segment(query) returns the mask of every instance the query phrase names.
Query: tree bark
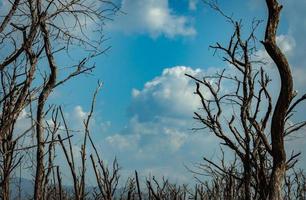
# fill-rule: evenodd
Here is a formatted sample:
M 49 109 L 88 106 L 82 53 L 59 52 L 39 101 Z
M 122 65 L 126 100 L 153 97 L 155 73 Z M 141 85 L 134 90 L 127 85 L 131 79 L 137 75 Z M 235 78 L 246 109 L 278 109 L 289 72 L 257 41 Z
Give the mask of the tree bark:
M 44 136 L 43 121 L 44 115 L 43 111 L 45 103 L 54 86 L 56 82 L 57 73 L 57 69 L 54 58 L 51 51 L 51 43 L 49 38 L 49 34 L 44 20 L 43 19 L 40 26 L 43 34 L 45 47 L 45 52 L 48 60 L 50 71 L 49 79 L 47 83 L 42 90 L 40 94 L 38 99 L 37 118 L 36 134 L 37 144 L 37 154 L 36 156 L 37 162 L 34 193 L 34 199 L 37 200 L 43 199 L 43 183 L 45 174 L 44 163 Z
M 249 200 L 253 199 L 251 197 L 251 167 L 249 162 L 245 162 L 247 163 L 244 163 L 244 190 L 245 194 L 244 198 L 245 200 Z
M 281 87 L 279 95 L 272 118 L 271 127 L 271 136 L 272 148 L 273 166 L 272 173 L 270 179 L 270 187 L 269 200 L 278 200 L 282 198 L 281 190 L 286 169 L 286 154 L 284 144 L 284 134 L 285 118 L 291 101 L 293 97 L 293 83 L 292 76 L 289 63 L 279 47 L 277 46 L 276 41 L 276 34 L 279 22 L 280 14 L 282 7 L 277 0 L 265 0 L 268 8 L 268 14 L 269 14 L 266 28 L 265 39 L 263 43 L 267 52 L 274 62 L 278 70 L 281 80 Z

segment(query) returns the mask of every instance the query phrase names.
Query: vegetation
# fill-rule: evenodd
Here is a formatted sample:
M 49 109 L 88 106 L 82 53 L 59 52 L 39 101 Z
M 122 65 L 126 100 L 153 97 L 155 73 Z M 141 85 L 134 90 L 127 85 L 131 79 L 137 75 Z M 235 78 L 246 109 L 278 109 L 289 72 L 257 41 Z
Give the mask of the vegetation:
M 105 163 L 92 138 L 89 126 L 94 111 L 96 95 L 103 84 L 99 83 L 93 95 L 90 111 L 84 121 L 83 141 L 79 158 L 74 155 L 72 142 L 73 132 L 67 123 L 61 106 L 51 105 L 47 103 L 51 93 L 58 87 L 73 78 L 85 73 L 90 73 L 95 66 L 90 64 L 91 59 L 105 52 L 107 48 L 100 49 L 105 39 L 102 30 L 104 20 L 109 20 L 119 9 L 117 5 L 110 1 L 72 0 L 15 0 L 10 2 L 10 7 L 5 15 L 1 16 L 0 41 L 1 55 L 0 68 L 1 72 L 0 103 L 0 197 L 5 200 L 11 199 L 12 181 L 24 164 L 24 160 L 28 160 L 34 173 L 34 193 L 28 199 L 102 199 L 106 200 L 119 199 L 232 199 L 306 199 L 306 177 L 304 172 L 295 168 L 299 153 L 288 156 L 284 144 L 284 139 L 306 126 L 306 121 L 288 124 L 299 104 L 306 100 L 306 95 L 299 96 L 294 91 L 291 69 L 286 57 L 276 43 L 276 36 L 282 7 L 277 0 L 266 0 L 268 15 L 265 36 L 261 42 L 266 51 L 275 64 L 281 78 L 279 95 L 274 106 L 268 87 L 271 81 L 266 70 L 264 62 L 256 59 L 258 41 L 255 32 L 261 21 L 253 21 L 250 34 L 244 34 L 240 22 L 225 14 L 213 0 L 204 2 L 225 17 L 234 28 L 233 34 L 229 38 L 228 44 L 222 45 L 218 43 L 210 48 L 222 53 L 224 61 L 229 64 L 234 72 L 229 74 L 226 70 L 208 77 L 194 77 L 187 74 L 196 84 L 195 96 L 201 103 L 201 109 L 194 113 L 194 117 L 201 125 L 200 130 L 206 128 L 219 139 L 224 148 L 232 151 L 234 160 L 230 161 L 223 158 L 219 164 L 206 158 L 193 172 L 196 176 L 197 183 L 193 186 L 173 184 L 166 179 L 159 180 L 154 176 L 149 178 L 144 182 L 139 179 L 135 170 L 135 176 L 128 178 L 122 188 L 120 182 L 120 168 L 116 158 L 110 166 Z M 58 56 L 66 56 L 82 49 L 85 56 L 78 62 L 68 67 L 60 67 Z M 25 110 L 29 114 L 30 128 L 20 131 L 16 127 L 19 118 Z M 55 161 L 55 154 L 61 151 L 69 168 L 69 172 L 64 171 Z M 86 180 L 89 167 L 93 169 L 97 185 L 91 189 Z M 70 173 L 73 187 L 70 191 L 63 183 L 62 173 Z M 94 37 L 89 36 L 87 29 L 88 22 L 95 25 Z M 233 90 L 225 93 L 222 89 L 223 82 L 233 85 Z M 232 113 L 224 112 L 224 106 L 232 105 Z M 211 98 L 206 98 L 202 90 L 209 91 Z M 210 177 L 203 180 L 202 174 Z M 89 147 L 91 153 L 87 156 Z M 27 198 L 19 196 L 19 199 Z

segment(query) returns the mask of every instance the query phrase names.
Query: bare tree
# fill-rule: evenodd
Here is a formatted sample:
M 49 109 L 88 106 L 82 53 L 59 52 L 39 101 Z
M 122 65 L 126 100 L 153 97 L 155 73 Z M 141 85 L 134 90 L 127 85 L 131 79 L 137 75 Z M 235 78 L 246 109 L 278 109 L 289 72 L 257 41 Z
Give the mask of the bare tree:
M 198 166 L 197 175 L 208 175 L 211 180 L 203 181 L 198 177 L 196 187 L 172 183 L 164 177 L 159 181 L 153 176 L 142 183 L 136 171 L 134 178 L 128 178 L 120 193 L 120 168 L 116 158 L 109 166 L 103 159 L 95 144 L 90 133 L 90 123 L 94 110 L 95 100 L 100 84 L 94 94 L 90 110 L 84 122 L 83 137 L 80 154 L 80 159 L 76 159 L 73 149 L 73 133 L 70 129 L 61 106 L 52 105 L 48 100 L 55 89 L 78 75 L 91 72 L 95 66 L 91 62 L 92 58 L 101 54 L 109 48 L 100 47 L 105 40 L 103 33 L 103 24 L 119 9 L 112 1 L 100 0 L 14 0 L 9 2 L 6 13 L 0 15 L 0 47 L 1 51 L 0 62 L 0 198 L 6 200 L 10 199 L 10 181 L 17 168 L 21 170 L 24 163 L 32 162 L 34 174 L 34 194 L 32 198 L 39 200 L 46 199 L 103 199 L 107 200 L 118 199 L 182 199 L 278 199 L 303 199 L 306 195 L 304 173 L 294 168 L 300 153 L 293 153 L 287 159 L 284 142 L 284 138 L 296 132 L 306 125 L 306 121 L 290 124 L 288 123 L 298 105 L 306 99 L 306 94 L 299 97 L 293 91 L 293 82 L 288 61 L 276 43 L 276 34 L 282 6 L 275 0 L 266 0 L 269 16 L 267 21 L 265 38 L 262 42 L 267 52 L 274 62 L 281 77 L 280 93 L 275 105 L 268 87 L 272 81 L 265 67 L 265 63 L 256 57 L 257 47 L 256 29 L 262 22 L 253 20 L 250 34 L 244 35 L 241 23 L 228 16 L 213 2 L 208 2 L 209 6 L 216 10 L 230 22 L 234 29 L 227 45 L 217 44 L 211 47 L 218 53 L 222 53 L 224 61 L 230 65 L 235 73 L 229 73 L 225 70 L 215 75 L 201 78 L 187 75 L 196 82 L 196 93 L 201 103 L 201 109 L 195 113 L 194 118 L 221 140 L 222 144 L 232 150 L 234 158 L 233 162 L 227 162 L 223 156 L 220 163 L 204 158 L 205 163 Z M 55 163 L 57 146 L 61 148 L 72 178 L 73 191 L 68 191 L 64 184 L 63 168 Z M 88 166 L 92 167 L 97 184 L 94 194 L 89 195 L 87 191 Z M 69 58 L 74 52 L 84 50 L 83 58 L 72 60 L 69 66 L 61 61 L 61 57 Z M 27 129 L 19 130 L 17 125 L 22 117 L 30 121 Z M 225 93 L 222 87 L 225 83 L 233 86 L 231 93 Z M 224 112 L 225 107 L 231 107 L 234 113 Z M 32 158 L 28 162 L 25 156 Z M 285 174 L 288 169 L 291 174 Z M 86 161 L 90 156 L 90 162 Z
M 293 93 L 293 85 L 292 76 L 288 62 L 282 51 L 276 44 L 276 37 L 279 20 L 279 16 L 282 6 L 275 0 L 266 0 L 269 16 L 267 21 L 265 38 L 262 42 L 267 52 L 274 62 L 281 77 L 280 90 L 279 96 L 273 110 L 272 96 L 268 88 L 270 82 L 272 81 L 265 71 L 265 65 L 266 63 L 256 57 L 257 47 L 257 40 L 255 32 L 261 21 L 253 21 L 251 31 L 246 37 L 242 36 L 241 22 L 236 21 L 221 10 L 216 2 L 212 1 L 206 1 L 207 4 L 226 18 L 234 26 L 234 32 L 226 45 L 217 44 L 211 47 L 217 52 L 222 52 L 224 61 L 234 68 L 232 72 L 227 74 L 225 70 L 213 76 L 207 76 L 200 79 L 190 75 L 186 75 L 196 81 L 196 90 L 195 94 L 200 98 L 201 106 L 201 110 L 195 113 L 195 118 L 221 140 L 223 145 L 231 149 L 239 159 L 242 165 L 242 176 L 237 177 L 233 175 L 237 180 L 241 180 L 244 186 L 244 199 L 251 199 L 255 198 L 266 199 L 282 199 L 282 187 L 286 171 L 296 164 L 299 153 L 293 154 L 287 160 L 284 142 L 285 137 L 297 131 L 306 125 L 305 121 L 295 123 L 287 129 L 285 128 L 289 118 L 293 115 L 292 111 L 299 104 L 306 99 L 306 95 L 303 95 L 293 102 L 292 99 L 298 95 Z M 225 93 L 222 89 L 222 84 L 233 85 L 232 91 Z M 232 115 L 224 112 L 225 107 L 232 107 Z M 206 160 L 218 168 L 219 164 Z
M 286 170 L 286 153 L 284 143 L 284 138 L 286 133 L 285 129 L 286 119 L 291 110 L 290 105 L 295 95 L 293 91 L 293 80 L 290 66 L 286 57 L 276 43 L 276 36 L 279 22 L 280 18 L 280 14 L 282 7 L 277 0 L 265 0 L 268 8 L 268 17 L 266 29 L 265 38 L 263 42 L 265 48 L 267 52 L 273 60 L 277 68 L 281 79 L 280 92 L 274 110 L 272 118 L 271 127 L 271 140 L 272 146 L 273 168 L 272 173 L 270 179 L 270 199 L 281 199 L 281 190 L 284 177 Z M 294 106 L 300 102 L 293 103 L 293 107 Z M 305 94 L 301 100 L 305 99 Z M 304 122 L 301 127 L 306 125 Z
M 0 56 L 1 84 L 0 102 L 2 111 L 0 115 L 1 119 L 0 137 L 1 141 L 1 153 L 3 161 L 1 188 L 3 199 L 9 199 L 9 184 L 10 174 L 20 161 L 23 156 L 18 156 L 15 150 L 19 139 L 30 131 L 26 131 L 20 134 L 16 137 L 15 124 L 21 112 L 30 110 L 30 106 L 37 111 L 31 117 L 34 125 L 29 128 L 35 128 L 36 140 L 36 165 L 34 199 L 43 199 L 44 183 L 50 173 L 46 166 L 47 161 L 45 156 L 46 132 L 45 122 L 46 112 L 45 108 L 49 96 L 54 89 L 77 75 L 91 71 L 95 67 L 89 65 L 89 61 L 94 57 L 104 52 L 107 48 L 101 48 L 101 44 L 105 40 L 102 31 L 102 27 L 105 20 L 110 19 L 110 15 L 114 14 L 119 8 L 111 1 L 97 0 L 99 1 L 83 0 L 53 0 L 49 1 L 39 0 L 16 0 L 10 1 L 10 7 L 7 7 L 7 13 L 1 17 L 0 36 L 0 48 L 7 50 Z M 62 65 L 56 58 L 59 53 L 68 56 L 73 52 L 75 47 L 85 50 L 85 57 L 68 67 L 62 67 Z M 65 77 L 58 81 L 58 74 L 60 69 L 61 71 L 60 77 Z M 88 35 L 94 33 L 94 39 Z

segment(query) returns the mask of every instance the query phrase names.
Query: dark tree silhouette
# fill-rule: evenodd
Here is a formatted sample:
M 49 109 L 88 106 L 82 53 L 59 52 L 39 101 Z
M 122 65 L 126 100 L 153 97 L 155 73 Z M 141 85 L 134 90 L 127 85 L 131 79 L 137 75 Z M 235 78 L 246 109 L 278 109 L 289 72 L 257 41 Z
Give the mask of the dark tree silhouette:
M 46 175 L 51 173 L 46 167 L 46 154 L 51 152 L 46 152 L 47 132 L 45 124 L 47 111 L 53 110 L 45 108 L 49 96 L 54 89 L 74 77 L 92 70 L 95 66 L 89 66 L 89 61 L 94 57 L 102 53 L 106 50 L 100 46 L 104 40 L 102 29 L 104 21 L 117 11 L 118 7 L 111 1 L 97 0 L 98 1 L 84 0 L 17 0 L 13 1 L 8 1 L 7 13 L 1 13 L 0 36 L 0 45 L 1 51 L 5 50 L 1 56 L 0 60 L 1 79 L 0 104 L 1 108 L 0 117 L 1 122 L 0 127 L 1 153 L 1 158 L 4 166 L 1 170 L 2 199 L 9 199 L 9 180 L 12 172 L 19 164 L 22 159 L 20 152 L 15 150 L 19 142 L 29 131 L 34 131 L 36 136 L 36 145 L 35 180 L 34 199 L 43 199 L 45 187 L 44 183 L 47 179 Z M 67 55 L 73 51 L 73 47 L 77 47 L 87 52 L 83 59 L 72 65 L 63 73 L 58 75 L 59 70 L 63 68 L 56 59 L 57 54 Z M 19 135 L 15 132 L 15 126 L 18 118 L 23 110 L 30 111 L 33 125 L 30 129 Z M 91 31 L 95 33 L 95 39 L 90 38 L 88 30 L 89 26 L 88 22 L 95 27 Z M 61 81 L 58 77 L 64 77 Z
M 201 108 L 193 117 L 201 123 L 200 129 L 206 128 L 220 139 L 221 143 L 233 152 L 235 158 L 230 162 L 226 161 L 224 153 L 220 163 L 204 158 L 205 163 L 199 163 L 199 171 L 195 171 L 197 184 L 191 186 L 172 183 L 165 178 L 152 177 L 144 178 L 135 171 L 135 176 L 128 177 L 125 183 L 121 182 L 120 168 L 116 159 L 108 165 L 103 159 L 91 135 L 90 124 L 94 111 L 96 95 L 103 84 L 99 84 L 93 95 L 90 109 L 83 123 L 83 129 L 78 131 L 83 133 L 80 153 L 73 150 L 73 142 L 74 130 L 69 129 L 69 120 L 66 120 L 62 106 L 50 104 L 49 99 L 54 90 L 71 79 L 85 73 L 91 73 L 94 67 L 90 61 L 95 57 L 105 52 L 108 48 L 101 47 L 105 40 L 102 29 L 105 20 L 109 20 L 119 9 L 112 1 L 102 0 L 13 0 L 8 2 L 7 12 L 0 15 L 0 143 L 0 198 L 6 200 L 12 198 L 12 178 L 26 170 L 33 172 L 33 194 L 28 198 L 38 200 L 63 199 L 139 200 L 143 199 L 156 200 L 181 199 L 207 200 L 216 199 L 302 199 L 306 199 L 306 180 L 304 172 L 294 168 L 300 153 L 293 153 L 287 158 L 284 142 L 285 138 L 306 126 L 306 121 L 288 124 L 298 105 L 306 100 L 306 95 L 299 96 L 293 92 L 293 82 L 290 66 L 285 56 L 276 43 L 276 36 L 282 7 L 277 0 L 267 0 L 268 16 L 265 37 L 262 42 L 263 46 L 275 65 L 281 78 L 279 95 L 274 104 L 269 88 L 271 81 L 264 63 L 256 57 L 257 45 L 256 31 L 261 22 L 254 20 L 250 34 L 243 34 L 241 22 L 233 19 L 224 13 L 213 0 L 205 3 L 225 17 L 235 29 L 229 38 L 229 42 L 225 45 L 218 43 L 210 48 L 223 55 L 224 61 L 232 67 L 230 73 L 226 70 L 211 76 L 201 78 L 187 75 L 196 82 L 196 94 L 201 103 Z M 84 53 L 82 58 L 69 66 L 62 66 L 61 57 L 67 58 L 76 50 Z M 18 119 L 27 113 L 28 127 L 21 130 L 17 129 Z M 92 170 L 97 185 L 91 188 L 87 181 L 89 166 Z M 67 169 L 57 164 L 55 158 L 58 151 L 62 153 Z M 65 186 L 67 176 L 71 176 L 72 188 L 68 190 Z M 224 83 L 232 86 L 230 92 L 224 92 L 223 87 Z M 203 181 L 198 175 L 208 175 L 209 179 Z M 21 178 L 19 184 L 19 199 L 26 199 L 20 194 Z M 95 26 L 90 28 L 94 37 L 89 36 L 89 24 Z M 225 109 L 231 107 L 232 113 Z
M 242 176 L 231 174 L 229 175 L 241 181 L 244 186 L 244 199 L 251 199 L 256 198 L 259 194 L 260 199 L 272 199 L 270 200 L 282 199 L 282 188 L 286 171 L 294 166 L 300 153 L 290 155 L 292 156 L 287 159 L 284 141 L 286 136 L 299 130 L 306 125 L 305 121 L 296 123 L 286 128 L 287 121 L 293 114 L 295 107 L 306 99 L 306 94 L 294 101 L 292 100 L 298 95 L 293 92 L 293 83 L 291 69 L 286 57 L 276 43 L 277 30 L 280 19 L 280 14 L 282 7 L 276 0 L 266 0 L 266 4 L 268 9 L 268 16 L 265 37 L 262 43 L 266 51 L 275 64 L 281 78 L 279 95 L 273 109 L 272 96 L 267 88 L 271 80 L 265 70 L 265 64 L 263 61 L 256 59 L 256 47 L 257 41 L 255 32 L 261 21 L 253 21 L 251 33 L 244 38 L 242 35 L 241 23 L 228 16 L 219 8 L 217 3 L 213 1 L 205 1 L 208 5 L 226 18 L 234 26 L 234 32 L 231 36 L 227 45 L 222 45 L 218 43 L 214 46 L 211 46 L 214 50 L 222 53 L 224 61 L 230 65 L 235 69 L 229 74 L 224 71 L 213 76 L 202 77 L 202 79 L 188 75 L 186 75 L 195 80 L 196 84 L 196 90 L 195 94 L 200 98 L 201 104 L 201 110 L 195 113 L 195 118 L 221 140 L 222 144 L 230 148 L 239 159 L 242 165 Z M 231 92 L 223 93 L 222 88 L 223 81 L 235 87 Z M 222 171 L 222 167 L 212 161 L 205 159 L 208 162 Z M 225 107 L 232 106 L 232 114 L 224 112 Z

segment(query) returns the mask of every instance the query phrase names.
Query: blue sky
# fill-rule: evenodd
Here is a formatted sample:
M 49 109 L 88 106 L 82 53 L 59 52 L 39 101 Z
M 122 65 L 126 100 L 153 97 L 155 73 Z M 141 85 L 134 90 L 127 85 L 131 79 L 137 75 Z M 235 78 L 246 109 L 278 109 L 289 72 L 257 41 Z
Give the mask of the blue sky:
M 94 118 L 92 125 L 92 134 L 105 159 L 110 160 L 116 156 L 122 168 L 124 176 L 133 173 L 134 169 L 140 170 L 143 177 L 151 173 L 160 176 L 164 175 L 176 181 L 188 182 L 193 177 L 184 165 L 192 167 L 193 163 L 200 162 L 203 156 L 218 158 L 219 143 L 213 136 L 205 131 L 195 133 L 189 130 L 197 125 L 192 119 L 192 112 L 199 107 L 199 103 L 193 94 L 194 88 L 193 82 L 185 77 L 184 72 L 200 76 L 206 74 L 212 74 L 226 66 L 217 55 L 213 57 L 213 51 L 208 48 L 217 41 L 221 43 L 228 41 L 229 35 L 233 30 L 230 24 L 221 16 L 198 0 L 121 0 L 122 9 L 126 14 L 118 14 L 113 21 L 108 22 L 105 27 L 105 36 L 109 39 L 104 43 L 105 47 L 111 46 L 110 50 L 92 61 L 97 65 L 92 75 L 85 75 L 72 80 L 59 88 L 52 95 L 50 100 L 63 105 L 71 126 L 77 129 L 81 127 L 82 121 L 89 109 L 91 97 L 98 79 L 104 82 L 103 88 L 98 96 Z M 278 33 L 278 42 L 287 55 L 292 65 L 296 88 L 301 92 L 305 87 L 306 41 L 304 37 L 306 33 L 306 4 L 304 0 L 284 1 L 284 8 L 280 29 Z M 266 14 L 264 1 L 254 0 L 219 0 L 220 6 L 225 12 L 237 19 L 242 19 L 244 23 L 244 31 L 250 30 L 250 23 L 254 18 L 265 20 Z M 296 148 L 306 153 L 304 141 L 292 141 Z M 265 22 L 258 30 L 258 38 L 263 39 Z M 66 59 L 58 55 L 58 63 L 69 63 Z M 72 54 L 72 59 L 79 59 L 82 55 L 77 52 Z M 304 114 L 300 112 L 297 119 L 302 118 Z M 272 77 L 277 80 L 275 73 Z
M 193 176 L 184 165 L 192 167 L 193 163 L 200 162 L 202 156 L 214 157 L 218 158 L 218 153 L 219 146 L 216 139 L 206 132 L 193 133 L 190 129 L 197 125 L 192 119 L 192 113 L 198 106 L 197 99 L 193 97 L 194 86 L 192 81 L 186 79 L 184 73 L 188 72 L 197 75 L 213 73 L 226 66 L 217 55 L 213 57 L 213 52 L 208 46 L 217 42 L 226 42 L 233 29 L 225 19 L 199 1 L 193 0 L 122 0 L 122 9 L 127 14 L 118 14 L 112 22 L 107 23 L 105 30 L 105 36 L 110 39 L 103 45 L 112 47 L 109 51 L 94 60 L 97 66 L 92 76 L 81 77 L 71 81 L 54 93 L 54 99 L 64 102 L 66 112 L 74 116 L 74 123 L 78 123 L 78 116 L 84 116 L 89 107 L 91 94 L 98 79 L 104 82 L 104 86 L 98 97 L 92 132 L 105 158 L 110 160 L 117 156 L 125 174 L 130 174 L 135 169 L 141 170 L 143 175 L 154 174 L 167 176 L 177 181 L 187 181 Z M 296 88 L 302 89 L 306 84 L 300 74 L 305 74 L 305 58 L 298 54 L 305 51 L 305 47 L 298 44 L 304 44 L 302 33 L 306 33 L 306 17 L 303 13 L 306 8 L 306 4 L 301 0 L 291 3 L 286 2 L 278 35 L 280 44 L 285 49 L 290 61 L 293 65 L 296 84 Z M 265 20 L 266 12 L 263 1 L 249 0 L 250 1 L 235 0 L 231 1 L 219 1 L 221 8 L 236 19 L 242 19 L 244 23 L 244 31 L 250 30 L 250 23 L 254 18 Z M 263 39 L 265 22 L 258 30 L 258 38 Z M 300 141 L 294 143 L 297 148 L 305 152 L 304 143 Z
M 105 34 L 109 39 L 105 44 L 105 46 L 111 45 L 111 49 L 105 54 L 95 60 L 97 68 L 94 73 L 94 77 L 86 77 L 69 84 L 63 90 L 75 92 L 75 88 L 82 87 L 77 90 L 82 98 L 70 98 L 66 99 L 73 104 L 79 104 L 83 106 L 88 106 L 88 100 L 90 92 L 89 85 L 93 85 L 97 79 L 101 80 L 106 84 L 101 94 L 99 104 L 103 111 L 105 119 L 114 121 L 122 126 L 125 122 L 127 116 L 126 112 L 131 99 L 131 92 L 133 88 L 141 89 L 146 82 L 161 74 L 162 69 L 177 66 L 189 66 L 193 68 L 198 68 L 205 69 L 209 67 L 218 67 L 223 65 L 219 58 L 213 56 L 213 51 L 209 49 L 209 45 L 213 44 L 217 41 L 226 41 L 233 28 L 221 16 L 211 10 L 201 2 L 197 2 L 197 8 L 194 10 L 189 8 L 189 0 L 184 0 L 180 1 L 174 0 L 170 0 L 167 9 L 171 10 L 171 14 L 180 17 L 184 17 L 188 18 L 189 27 L 194 29 L 196 33 L 188 35 L 178 33 L 173 36 L 168 35 L 164 30 L 157 30 L 159 35 L 154 35 L 153 31 L 144 25 L 137 26 L 131 30 L 126 31 L 130 25 L 121 23 L 122 18 L 130 18 L 132 25 L 138 21 L 129 16 L 129 10 L 123 9 L 126 15 L 122 14 L 114 18 L 114 22 L 107 23 Z M 259 9 L 247 1 L 236 1 L 229 3 L 229 1 L 220 1 L 221 6 L 229 13 L 233 13 L 237 19 L 242 18 L 246 23 L 255 17 L 260 19 L 264 13 L 263 9 Z M 84 80 L 87 84 L 80 85 L 77 83 L 84 83 Z M 154 1 L 156 2 L 166 2 L 168 1 Z M 157 3 L 153 6 L 160 6 Z M 145 5 L 147 1 L 143 1 Z

